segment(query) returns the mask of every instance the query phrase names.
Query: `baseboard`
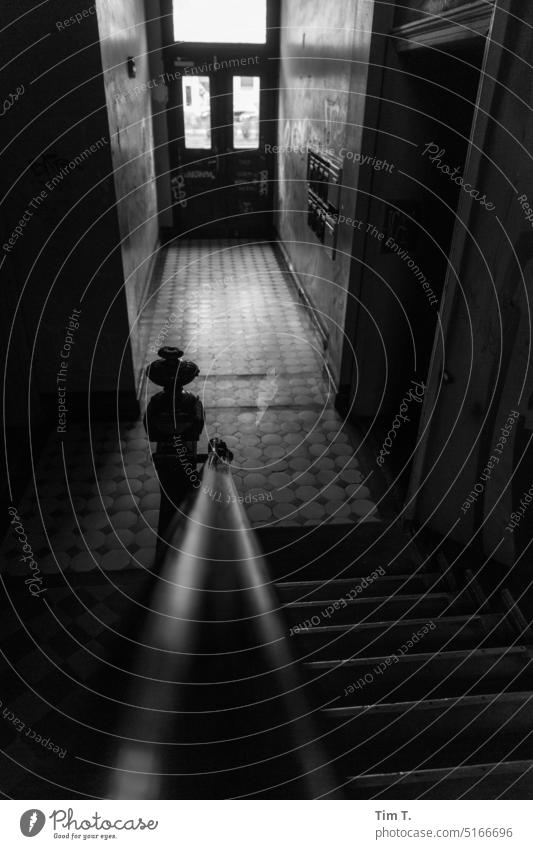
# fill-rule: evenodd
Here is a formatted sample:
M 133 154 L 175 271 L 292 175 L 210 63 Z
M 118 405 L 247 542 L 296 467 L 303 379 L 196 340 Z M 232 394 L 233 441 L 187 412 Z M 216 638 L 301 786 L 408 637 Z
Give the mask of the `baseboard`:
M 351 408 L 350 386 L 346 384 L 342 384 L 338 386 L 334 404 L 336 410 L 345 418 L 353 418 L 353 412 Z
M 146 276 L 142 294 L 137 311 L 137 315 L 140 315 L 144 308 L 150 291 L 154 270 L 158 259 L 161 246 L 160 236 L 158 236 L 152 251 L 148 266 L 148 272 Z
M 174 228 L 170 226 L 161 226 L 159 229 L 159 244 L 160 248 L 167 248 L 172 241 L 178 237 L 176 232 Z
M 306 306 L 314 326 L 323 344 L 323 351 L 326 352 L 329 346 L 329 335 L 316 313 L 316 309 L 309 298 L 304 289 L 284 246 L 283 242 L 278 233 L 273 243 L 273 247 L 278 251 L 280 259 L 290 276 L 292 282 L 296 289 L 299 298 Z M 330 366 L 324 357 L 324 368 L 328 379 L 336 394 L 336 400 L 340 390 Z
M 327 350 L 329 343 L 329 334 L 317 315 L 316 314 L 316 309 L 312 303 L 303 286 L 286 250 L 281 237 L 277 234 L 274 244 L 279 250 L 284 265 L 289 273 L 298 293 L 299 297 L 309 309 L 309 313 L 324 344 L 324 350 Z
M 162 230 L 161 230 L 157 239 L 150 258 L 148 273 L 145 282 L 143 292 L 137 312 L 138 317 L 144 309 L 151 290 L 153 277 L 156 265 L 159 258 L 162 245 Z M 141 357 L 141 365 L 138 361 L 134 363 L 136 375 L 137 399 L 140 407 L 140 400 L 143 396 L 145 385 L 145 370 L 144 361 Z

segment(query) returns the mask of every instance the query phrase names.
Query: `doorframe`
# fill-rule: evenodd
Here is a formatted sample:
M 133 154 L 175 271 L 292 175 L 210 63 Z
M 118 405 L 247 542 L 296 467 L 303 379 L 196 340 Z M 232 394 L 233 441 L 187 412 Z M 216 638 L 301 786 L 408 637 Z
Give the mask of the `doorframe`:
M 364 127 L 361 142 L 361 150 L 375 155 L 378 143 L 382 97 L 386 71 L 386 57 L 388 46 L 388 33 L 392 31 L 396 11 L 395 4 L 374 3 L 372 11 L 371 28 L 371 36 L 365 94 L 366 100 L 364 111 Z M 360 303 L 362 294 L 363 278 L 362 270 L 366 263 L 368 239 L 365 232 L 354 229 L 351 248 L 352 260 L 350 267 L 348 285 L 348 294 L 344 319 L 344 329 L 351 328 L 350 334 L 356 339 L 361 313 Z M 336 406 L 344 415 L 351 407 L 355 377 L 352 345 L 345 339 L 342 350 L 336 400 Z M 355 189 L 356 193 L 354 219 L 365 221 L 369 218 L 372 181 L 374 176 L 370 169 L 365 169 L 357 166 Z M 350 97 L 347 122 L 352 123 L 357 120 L 354 113 L 357 98 Z M 360 257 L 360 263 L 353 262 L 353 257 Z
M 221 62 L 236 59 L 258 58 L 255 75 L 263 76 L 266 85 L 261 84 L 261 101 L 268 96 L 271 106 L 271 118 L 261 119 L 277 122 L 278 118 L 279 50 L 281 9 L 278 0 L 266 0 L 266 43 L 220 42 L 175 42 L 173 36 L 173 0 L 160 0 L 162 44 L 162 59 L 165 72 L 171 76 L 176 70 L 176 62 L 182 60 L 187 64 L 193 63 L 201 67 L 211 55 Z M 166 178 L 170 181 L 173 168 L 173 159 L 170 149 L 179 137 L 178 118 L 171 114 L 173 104 L 169 101 L 166 108 L 167 136 L 167 146 L 169 153 L 169 172 Z M 275 238 L 274 202 L 272 202 L 272 210 L 265 210 L 265 214 L 270 213 L 270 223 L 264 234 L 269 239 Z M 177 236 L 173 202 L 169 213 L 172 217 L 172 225 L 167 227 L 167 238 L 173 238 Z M 244 75 L 254 75 L 251 65 L 247 64 L 234 69 L 235 74 L 242 70 Z M 274 197 L 275 171 L 276 164 L 273 160 L 271 179 L 273 183 L 271 191 L 272 201 Z M 271 71 L 272 62 L 277 62 L 278 66 Z M 276 144 L 276 131 L 271 140 Z M 210 99 L 213 106 L 213 91 Z M 221 235 L 226 232 L 222 226 Z
M 436 330 L 430 362 L 425 395 L 422 407 L 411 473 L 402 514 L 403 520 L 412 522 L 415 518 L 431 431 L 432 417 L 437 405 L 439 393 L 443 383 L 444 366 L 441 339 L 447 339 L 455 307 L 457 294 L 457 279 L 464 255 L 467 229 L 472 214 L 474 199 L 464 191 L 460 196 L 452 238 L 440 309 L 441 321 Z M 477 185 L 484 154 L 484 147 L 491 118 L 491 111 L 498 85 L 498 77 L 505 49 L 504 45 L 510 20 L 510 6 L 513 0 L 495 0 L 491 23 L 488 34 L 481 71 L 479 89 L 474 111 L 464 171 L 465 180 L 472 185 Z

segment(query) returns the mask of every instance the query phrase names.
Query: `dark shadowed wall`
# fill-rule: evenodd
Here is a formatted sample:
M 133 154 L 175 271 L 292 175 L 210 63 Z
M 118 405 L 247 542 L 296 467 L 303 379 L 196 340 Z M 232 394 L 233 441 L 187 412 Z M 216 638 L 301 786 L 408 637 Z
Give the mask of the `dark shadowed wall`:
M 524 103 L 529 103 L 533 82 L 528 31 L 533 23 L 533 8 L 511 2 L 511 12 L 520 17 L 510 19 L 503 41 L 507 49 L 502 55 L 499 80 L 490 109 L 485 145 L 475 183 L 497 206 L 491 213 L 474 202 L 467 223 L 469 230 L 457 269 L 458 281 L 453 300 L 449 301 L 450 317 L 446 339 L 446 369 L 451 380 L 441 386 L 432 413 L 422 488 L 418 503 L 418 517 L 443 534 L 451 532 L 454 539 L 467 544 L 471 539 L 488 555 L 509 565 L 522 552 L 533 536 L 533 504 L 526 509 L 516 528 L 507 531 L 508 522 L 533 483 L 533 374 L 531 370 L 531 307 L 533 260 L 533 231 L 527 208 L 533 208 L 533 167 L 531 156 L 533 137 L 531 122 L 524 123 Z M 532 570 L 524 564 L 529 585 Z M 432 377 L 439 382 L 439 368 Z M 500 31 L 493 41 L 503 40 Z
M 57 376 L 68 317 L 75 308 L 82 311 L 68 363 L 69 408 L 86 409 L 89 384 L 96 400 L 108 394 L 115 408 L 115 392 L 135 396 L 134 376 L 128 340 L 129 330 L 116 214 L 112 163 L 96 14 L 92 6 L 79 21 L 72 20 L 72 3 L 62 0 L 41 4 L 7 0 L 0 7 L 3 55 L 12 60 L 3 70 L 3 91 L 12 93 L 22 86 L 24 92 L 2 118 L 5 144 L 0 180 L 5 238 L 4 261 L 10 265 L 10 279 L 20 295 L 17 321 L 22 321 L 32 350 L 31 373 L 35 385 L 57 417 Z M 26 221 L 19 235 L 12 236 L 23 217 Z M 10 357 L 9 368 L 16 368 L 16 361 Z
M 428 144 L 438 144 L 438 149 L 444 150 L 443 157 L 463 172 L 471 130 L 485 40 L 481 39 L 461 56 L 433 50 L 422 50 L 407 54 L 398 53 L 398 40 L 388 35 L 393 27 L 393 9 L 381 4 L 376 15 L 371 86 L 377 97 L 367 99 L 363 148 L 376 156 L 378 167 L 365 167 L 359 182 L 356 215 L 371 229 L 355 234 L 351 283 L 352 293 L 349 339 L 355 349 L 358 372 L 353 379 L 354 413 L 359 417 L 394 416 L 411 380 L 426 381 L 435 332 L 438 325 L 440 304 L 459 193 L 458 187 L 431 164 L 425 152 Z M 403 427 L 398 442 L 405 442 L 406 453 L 395 448 L 395 456 L 403 467 L 413 446 L 417 422 L 414 414 L 408 427 Z

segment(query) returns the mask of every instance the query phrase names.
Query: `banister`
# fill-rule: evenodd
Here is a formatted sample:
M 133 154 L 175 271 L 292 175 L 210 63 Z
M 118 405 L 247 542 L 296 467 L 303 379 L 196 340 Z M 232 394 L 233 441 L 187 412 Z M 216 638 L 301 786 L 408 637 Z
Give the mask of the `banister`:
M 240 732 L 263 749 L 255 765 L 240 765 L 235 750 L 242 742 L 223 744 L 213 740 L 214 755 L 207 793 L 226 796 L 245 795 L 239 773 L 245 771 L 244 791 L 261 796 L 263 771 L 265 788 L 278 784 L 277 798 L 304 798 L 335 797 L 336 779 L 329 767 L 303 689 L 304 685 L 288 642 L 288 632 L 271 584 L 267 564 L 237 493 L 231 472 L 229 452 L 221 441 L 213 440 L 200 477 L 187 503 L 168 526 L 166 552 L 162 558 L 150 605 L 151 610 L 139 639 L 136 672 L 140 677 L 128 701 L 131 706 L 121 732 L 125 739 L 118 751 L 109 794 L 111 798 L 177 798 L 196 777 L 184 778 L 176 736 L 185 721 L 193 734 L 205 727 L 205 713 L 220 742 Z M 213 691 L 212 709 L 191 714 L 186 711 L 195 684 Z M 264 734 L 279 742 L 281 733 L 290 753 L 291 772 L 282 754 L 270 755 Z M 263 731 L 262 723 L 273 727 Z M 230 673 L 235 680 L 225 680 Z

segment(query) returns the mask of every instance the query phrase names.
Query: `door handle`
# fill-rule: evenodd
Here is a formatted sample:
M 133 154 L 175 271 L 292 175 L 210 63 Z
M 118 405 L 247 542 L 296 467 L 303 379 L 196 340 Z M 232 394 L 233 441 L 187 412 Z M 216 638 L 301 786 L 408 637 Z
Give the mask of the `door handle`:
M 439 373 L 439 383 L 446 385 L 453 384 L 454 380 L 451 374 L 446 370 L 441 367 Z

